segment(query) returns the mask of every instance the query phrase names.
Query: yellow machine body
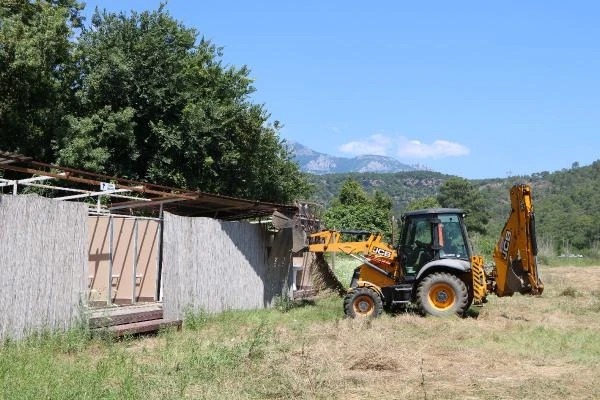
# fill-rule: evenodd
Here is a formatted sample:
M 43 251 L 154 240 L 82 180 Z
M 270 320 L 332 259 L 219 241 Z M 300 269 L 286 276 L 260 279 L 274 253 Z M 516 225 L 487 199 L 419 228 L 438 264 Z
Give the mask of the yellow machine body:
M 511 211 L 494 252 L 495 265 L 489 275 L 484 268 L 483 256 L 471 255 L 467 244 L 467 233 L 463 222 L 464 212 L 459 209 L 429 209 L 410 212 L 404 215 L 405 228 L 401 242 L 397 248 L 384 241 L 382 234 L 360 231 L 346 231 L 326 230 L 309 235 L 309 252 L 343 252 L 361 261 L 361 265 L 355 270 L 344 304 L 348 316 L 378 316 L 382 307 L 416 303 L 424 313 L 435 315 L 463 314 L 472 303 L 482 304 L 490 292 L 499 296 L 509 296 L 516 292 L 524 294 L 541 294 L 544 287 L 539 277 L 536 255 L 535 221 L 530 187 L 526 185 L 515 185 L 510 189 Z M 461 250 L 447 250 L 448 245 L 464 243 Z M 417 263 L 411 256 L 416 248 L 419 252 Z M 423 254 L 429 254 L 424 262 L 418 262 Z M 362 240 L 343 240 L 358 236 L 362 236 Z M 456 237 L 462 238 L 465 242 L 457 242 Z M 425 227 L 420 232 L 417 227 Z
M 510 189 L 511 212 L 501 234 L 493 255 L 495 263 L 495 267 L 492 273 L 494 280 L 490 290 L 499 296 L 509 296 L 516 292 L 522 293 L 541 294 L 544 287 L 539 277 L 536 257 L 537 253 L 534 212 L 530 186 L 524 185 L 515 185 Z

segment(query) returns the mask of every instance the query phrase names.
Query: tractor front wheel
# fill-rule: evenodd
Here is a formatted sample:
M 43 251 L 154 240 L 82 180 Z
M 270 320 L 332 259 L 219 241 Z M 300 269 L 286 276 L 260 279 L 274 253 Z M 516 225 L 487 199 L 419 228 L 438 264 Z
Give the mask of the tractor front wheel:
M 446 316 L 456 314 L 462 316 L 468 307 L 469 299 L 468 291 L 467 287 L 463 281 L 455 275 L 448 273 L 438 272 L 427 276 L 422 280 L 418 287 L 417 294 L 417 304 L 423 313 L 435 316 Z
M 353 318 L 374 318 L 381 314 L 383 307 L 382 300 L 380 295 L 372 289 L 367 287 L 361 287 L 354 289 L 347 294 L 344 299 L 344 308 L 346 316 Z

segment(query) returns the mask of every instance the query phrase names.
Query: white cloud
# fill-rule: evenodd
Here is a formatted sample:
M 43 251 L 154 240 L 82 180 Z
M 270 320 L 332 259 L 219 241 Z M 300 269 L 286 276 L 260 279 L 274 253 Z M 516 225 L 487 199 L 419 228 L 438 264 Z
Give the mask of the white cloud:
M 362 141 L 353 141 L 342 145 L 338 148 L 341 152 L 353 155 L 377 155 L 386 156 L 393 148 L 392 139 L 381 134 L 375 134 Z
M 439 139 L 434 141 L 430 144 L 424 143 L 418 140 L 410 139 L 403 136 L 392 137 L 381 134 L 370 135 L 367 139 L 349 142 L 340 146 L 339 151 L 352 155 L 393 155 L 403 159 L 436 159 L 468 155 L 470 151 L 466 146 L 459 143 Z
M 430 144 L 423 143 L 417 140 L 412 140 L 402 137 L 398 142 L 398 147 L 397 156 L 401 158 L 426 159 L 435 159 L 468 155 L 470 151 L 467 147 L 461 144 L 444 140 L 436 140 Z

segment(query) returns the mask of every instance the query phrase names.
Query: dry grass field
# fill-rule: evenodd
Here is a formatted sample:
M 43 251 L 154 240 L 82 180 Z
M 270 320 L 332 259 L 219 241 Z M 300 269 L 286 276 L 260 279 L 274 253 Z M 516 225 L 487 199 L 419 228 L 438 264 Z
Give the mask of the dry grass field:
M 130 338 L 117 342 L 89 337 L 79 332 L 31 338 L 21 343 L 6 343 L 0 347 L 0 398 L 147 399 L 209 398 L 218 399 L 587 399 L 600 398 L 600 267 L 542 267 L 541 274 L 547 289 L 541 297 L 491 298 L 484 308 L 472 308 L 468 318 L 425 318 L 410 312 L 384 316 L 370 321 L 347 320 L 343 316 L 340 299 L 333 296 L 317 299 L 314 304 L 303 304 L 285 312 L 278 311 L 228 312 L 218 315 L 197 314 L 189 318 L 182 332 L 165 332 L 153 337 Z
M 394 398 L 425 399 L 525 399 L 600 398 L 600 385 L 595 381 L 600 374 L 600 267 L 558 267 L 542 270 L 547 289 L 543 296 L 536 298 L 517 296 L 499 299 L 494 297 L 482 309 L 474 309 L 469 319 L 452 318 L 448 319 L 424 318 L 414 315 L 399 315 L 361 324 L 346 320 L 326 331 L 318 327 L 309 334 L 316 339 L 308 352 L 313 355 L 317 366 L 321 363 L 323 371 L 329 371 L 328 386 L 339 388 L 331 391 L 333 396 L 342 391 L 345 398 L 381 398 L 388 392 Z

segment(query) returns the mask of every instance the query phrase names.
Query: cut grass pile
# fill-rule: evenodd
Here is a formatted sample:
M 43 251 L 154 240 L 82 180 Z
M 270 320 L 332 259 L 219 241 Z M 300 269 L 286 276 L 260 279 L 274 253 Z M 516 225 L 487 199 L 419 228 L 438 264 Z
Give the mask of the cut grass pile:
M 85 331 L 73 331 L 65 334 L 32 337 L 20 342 L 6 342 L 0 348 L 0 398 L 11 399 L 168 399 L 191 398 L 229 399 L 369 399 L 392 398 L 421 399 L 529 399 L 600 398 L 600 387 L 594 382 L 600 374 L 600 267 L 554 267 L 541 269 L 546 289 L 541 297 L 491 298 L 484 308 L 472 308 L 469 318 L 424 318 L 412 313 L 388 314 L 371 322 L 344 319 L 340 298 L 333 296 L 316 299 L 314 303 L 304 302 L 286 312 L 274 310 L 226 312 L 218 315 L 196 314 L 189 316 L 182 332 L 165 331 L 154 337 L 127 338 L 116 342 L 88 336 Z

